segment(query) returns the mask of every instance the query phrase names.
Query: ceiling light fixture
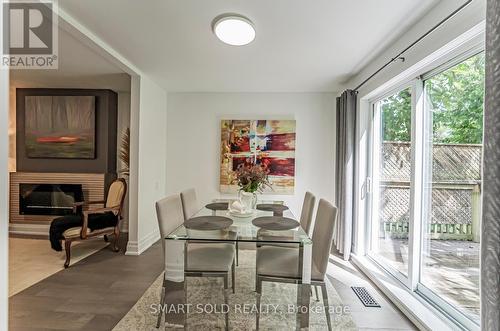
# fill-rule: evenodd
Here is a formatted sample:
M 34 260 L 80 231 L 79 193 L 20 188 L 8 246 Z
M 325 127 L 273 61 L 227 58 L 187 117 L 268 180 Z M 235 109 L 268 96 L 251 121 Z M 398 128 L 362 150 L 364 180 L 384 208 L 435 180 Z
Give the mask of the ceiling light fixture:
M 255 38 L 256 33 L 252 22 L 247 18 L 241 15 L 235 14 L 224 14 L 215 18 L 212 23 L 212 29 L 215 35 L 223 42 L 230 45 L 237 46 L 247 45 L 252 42 Z

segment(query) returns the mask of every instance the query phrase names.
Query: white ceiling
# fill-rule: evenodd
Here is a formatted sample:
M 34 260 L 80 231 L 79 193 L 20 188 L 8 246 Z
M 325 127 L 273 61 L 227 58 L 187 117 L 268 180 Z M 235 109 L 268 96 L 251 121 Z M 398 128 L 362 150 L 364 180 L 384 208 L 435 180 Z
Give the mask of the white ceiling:
M 384 48 L 407 30 L 441 0 L 313 0 L 162 0 L 147 1 L 125 0 L 59 0 L 60 7 L 101 38 L 152 78 L 168 91 L 177 92 L 191 91 L 222 92 L 283 92 L 338 91 L 342 83 L 355 74 Z M 249 45 L 240 47 L 228 46 L 217 40 L 211 31 L 211 22 L 216 16 L 228 12 L 238 13 L 246 16 L 254 22 L 257 32 L 256 40 Z
M 24 69 L 10 70 L 10 80 L 18 85 L 25 87 L 62 87 L 109 88 L 120 91 L 130 91 L 130 79 L 123 71 L 77 39 L 72 35 L 59 27 L 58 31 L 59 45 L 59 58 L 58 69 L 42 70 L 38 69 L 34 70 Z

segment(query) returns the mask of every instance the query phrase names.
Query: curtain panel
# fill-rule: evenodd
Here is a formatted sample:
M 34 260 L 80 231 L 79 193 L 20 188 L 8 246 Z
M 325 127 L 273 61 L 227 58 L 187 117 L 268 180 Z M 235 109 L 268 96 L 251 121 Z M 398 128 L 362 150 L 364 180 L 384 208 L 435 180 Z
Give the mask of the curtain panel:
M 348 260 L 350 257 L 352 241 L 354 194 L 355 145 L 356 123 L 356 113 L 357 93 L 352 90 L 345 90 L 337 100 L 337 131 L 337 143 L 336 180 L 336 204 L 338 208 L 338 217 L 335 224 L 334 235 L 334 243 L 338 251 L 343 254 L 344 260 Z
M 484 126 L 483 188 L 483 214 L 481 230 L 481 330 L 500 330 L 500 193 L 500 149 L 498 144 L 500 140 L 500 0 L 488 0 L 487 5 L 486 36 L 486 70 L 485 93 Z

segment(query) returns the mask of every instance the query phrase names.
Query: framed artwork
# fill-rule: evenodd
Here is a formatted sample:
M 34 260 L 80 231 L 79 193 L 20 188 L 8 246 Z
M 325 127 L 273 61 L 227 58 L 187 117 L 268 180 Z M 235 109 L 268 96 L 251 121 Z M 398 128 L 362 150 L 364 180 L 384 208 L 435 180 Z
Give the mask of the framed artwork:
M 95 96 L 25 96 L 25 137 L 26 155 L 30 158 L 54 158 L 77 159 L 95 159 L 95 124 L 96 120 L 95 107 Z
M 267 189 L 264 193 L 281 194 L 293 194 L 295 179 L 295 147 L 296 131 L 295 120 L 221 120 L 221 127 L 220 192 L 225 193 L 233 193 L 238 192 L 234 172 L 241 163 L 254 164 L 260 164 L 269 171 L 269 180 L 273 189 Z

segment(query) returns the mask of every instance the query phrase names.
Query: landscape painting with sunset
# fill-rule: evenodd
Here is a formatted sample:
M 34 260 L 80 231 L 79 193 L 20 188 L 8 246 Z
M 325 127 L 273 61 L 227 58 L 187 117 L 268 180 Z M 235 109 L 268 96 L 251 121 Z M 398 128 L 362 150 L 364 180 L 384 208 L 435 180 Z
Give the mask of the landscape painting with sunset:
M 295 120 L 221 120 L 221 152 L 220 175 L 220 192 L 225 193 L 235 193 L 238 189 L 234 172 L 240 164 L 260 164 L 268 171 L 269 179 L 273 190 L 266 189 L 265 193 L 282 194 L 293 194 L 295 178 L 295 141 L 296 135 Z
M 91 159 L 95 158 L 95 96 L 25 96 L 25 135 L 26 155 L 31 158 L 62 158 Z

